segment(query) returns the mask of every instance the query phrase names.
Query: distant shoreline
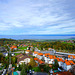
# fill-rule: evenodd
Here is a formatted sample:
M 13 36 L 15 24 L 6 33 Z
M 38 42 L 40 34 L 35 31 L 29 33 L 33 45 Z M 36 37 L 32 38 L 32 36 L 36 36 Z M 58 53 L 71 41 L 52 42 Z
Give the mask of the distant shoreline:
M 17 40 L 30 39 L 34 39 L 38 40 L 36 39 L 43 40 L 41 39 L 46 40 L 58 40 L 67 39 L 71 39 L 75 40 L 75 36 L 71 35 L 73 36 L 68 35 L 70 36 L 65 35 L 61 36 L 51 35 L 53 36 L 49 35 L 51 36 L 47 35 L 0 35 L 0 40 L 2 38 L 13 39 Z

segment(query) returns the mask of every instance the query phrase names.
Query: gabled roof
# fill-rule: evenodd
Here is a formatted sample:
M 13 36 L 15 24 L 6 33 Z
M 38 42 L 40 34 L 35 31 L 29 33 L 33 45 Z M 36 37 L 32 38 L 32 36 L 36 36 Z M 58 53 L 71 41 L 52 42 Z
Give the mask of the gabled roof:
M 69 64 L 70 63 L 74 65 L 75 63 L 71 60 L 69 60 Z
M 18 47 L 14 45 L 11 47 L 9 48 L 12 49 L 17 48 Z
M 30 50 L 26 50 L 26 52 L 30 52 Z
M 49 58 L 52 59 L 56 59 L 56 57 L 52 55 L 50 55 Z
M 34 58 L 34 60 L 38 60 L 38 58 Z
M 72 58 L 75 59 L 75 56 L 73 55 L 68 55 L 68 58 Z
M 35 61 L 38 61 L 39 64 L 43 64 L 45 63 L 41 60 L 37 58 L 34 58 Z
M 58 62 L 63 62 L 65 61 L 61 58 L 54 58 L 57 59 Z
M 45 53 L 44 56 L 50 56 L 50 53 Z
M 38 52 L 36 51 L 34 51 L 34 54 L 38 54 Z
M 66 60 L 65 64 L 67 65 L 71 65 L 68 60 L 67 62 Z
M 38 53 L 38 55 L 42 56 L 44 54 L 42 53 Z

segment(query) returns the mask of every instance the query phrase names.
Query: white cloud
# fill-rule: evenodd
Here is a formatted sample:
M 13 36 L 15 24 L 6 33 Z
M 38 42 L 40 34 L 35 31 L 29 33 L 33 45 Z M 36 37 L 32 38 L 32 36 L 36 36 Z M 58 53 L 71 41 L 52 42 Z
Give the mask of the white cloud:
M 58 34 L 63 33 L 67 33 L 66 29 L 67 29 L 69 30 L 67 31 L 72 31 L 74 30 L 70 30 L 70 28 L 66 28 L 65 27 L 73 26 L 71 28 L 75 28 L 74 23 L 75 25 L 75 19 L 72 19 L 71 14 L 72 13 L 67 12 L 67 10 L 65 11 L 64 9 L 68 7 L 67 3 L 66 5 L 65 2 L 66 0 L 61 1 L 59 0 L 36 0 L 38 1 L 32 0 L 9 0 L 6 2 L 4 1 L 0 3 L 0 20 L 3 19 L 1 20 L 5 21 L 0 23 L 0 31 L 3 30 L 9 30 L 9 32 L 11 28 L 12 32 L 15 27 L 17 29 L 19 28 L 23 30 L 24 29 L 31 28 L 31 32 L 29 31 L 30 32 L 25 32 L 25 30 L 21 33 L 23 34 L 52 34 L 56 33 L 56 34 L 60 33 Z M 65 28 L 65 29 L 64 30 L 60 28 L 64 28 Z M 18 30 L 17 31 L 17 32 L 19 35 L 20 33 L 18 33 Z M 37 27 L 34 29 L 32 28 Z M 2 26 L 1 23 L 3 24 Z M 41 28 L 40 30 L 38 29 Z

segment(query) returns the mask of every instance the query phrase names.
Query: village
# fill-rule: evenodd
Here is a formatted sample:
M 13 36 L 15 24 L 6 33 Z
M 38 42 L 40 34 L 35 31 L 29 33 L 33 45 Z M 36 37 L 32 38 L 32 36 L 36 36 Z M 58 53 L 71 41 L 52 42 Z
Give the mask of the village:
M 2 69 L 2 73 L 1 71 L 2 75 L 9 75 L 7 74 L 12 75 L 21 75 L 23 67 L 25 68 L 25 70 L 26 74 L 27 75 L 65 75 L 63 74 L 68 75 L 74 75 L 71 73 L 74 73 L 75 75 L 75 55 L 73 55 L 71 54 L 66 56 L 62 55 L 56 54 L 56 51 L 54 49 L 50 48 L 48 48 L 48 50 L 41 51 L 37 48 L 36 48 L 33 50 L 34 47 L 32 45 L 28 45 L 22 44 L 21 45 L 17 47 L 17 46 L 13 45 L 10 47 L 10 50 L 8 54 L 8 52 L 4 53 L 3 54 L 5 58 L 9 56 L 9 60 L 8 69 L 6 67 L 3 71 Z M 25 49 L 21 51 L 17 49 L 19 48 L 18 47 L 23 47 L 21 46 L 26 47 Z M 4 63 L 0 63 L 0 68 L 3 64 Z M 8 43 L 7 45 L 9 46 Z M 11 51 L 14 50 L 13 52 Z M 26 69 L 25 67 L 27 67 Z

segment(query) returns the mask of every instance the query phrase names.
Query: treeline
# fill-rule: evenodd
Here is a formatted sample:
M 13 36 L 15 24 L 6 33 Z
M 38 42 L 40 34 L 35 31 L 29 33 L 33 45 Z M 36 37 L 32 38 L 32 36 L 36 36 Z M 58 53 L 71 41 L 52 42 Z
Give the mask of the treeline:
M 71 45 L 67 43 L 59 42 L 61 41 L 57 41 L 55 42 L 45 42 L 41 43 L 43 42 L 38 42 L 38 45 L 39 43 L 42 51 L 44 47 L 46 49 L 51 48 L 61 50 L 72 50 L 70 51 L 75 50 L 75 44 L 71 44 Z
M 4 38 L 0 39 L 0 41 L 16 41 L 13 39 L 9 39 Z

